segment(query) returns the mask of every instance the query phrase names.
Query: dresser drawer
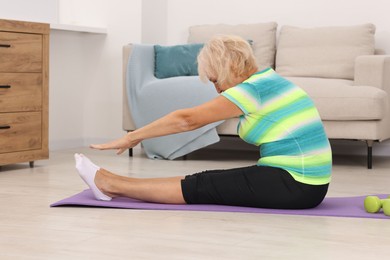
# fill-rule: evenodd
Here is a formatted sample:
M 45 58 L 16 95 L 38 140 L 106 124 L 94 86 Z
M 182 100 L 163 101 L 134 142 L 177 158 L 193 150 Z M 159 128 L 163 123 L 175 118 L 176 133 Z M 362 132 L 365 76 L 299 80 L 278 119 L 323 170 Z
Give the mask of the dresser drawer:
M 42 74 L 38 73 L 0 73 L 0 112 L 11 112 L 34 111 L 40 111 L 42 108 Z
M 42 72 L 42 35 L 30 34 L 18 33 L 0 32 L 0 72 Z
M 41 148 L 41 139 L 42 141 L 41 132 L 41 112 L 26 112 L 24 113 L 0 113 L 0 154 L 10 152 L 32 150 Z

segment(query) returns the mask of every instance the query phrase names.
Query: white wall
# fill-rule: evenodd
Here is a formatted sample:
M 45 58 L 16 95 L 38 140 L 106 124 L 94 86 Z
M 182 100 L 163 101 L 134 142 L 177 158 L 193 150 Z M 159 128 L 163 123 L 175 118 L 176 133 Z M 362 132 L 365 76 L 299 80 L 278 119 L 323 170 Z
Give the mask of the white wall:
M 107 141 L 123 135 L 121 123 L 122 107 L 122 46 L 130 42 L 141 42 L 141 0 L 111 0 L 105 7 L 105 19 L 108 31 L 107 35 L 81 33 L 52 30 L 50 40 L 50 99 L 49 103 L 50 115 L 49 131 L 50 149 L 54 150 L 80 146 L 95 142 Z
M 142 0 L 142 43 L 147 44 L 162 44 L 166 43 L 168 35 L 167 26 L 168 4 L 168 0 Z
M 99 27 L 103 27 L 107 26 L 107 9 L 109 5 L 107 0 L 51 0 L 54 1 L 58 1 L 58 9 L 59 7 L 58 16 L 58 23 L 63 24 L 90 26 Z
M 57 23 L 59 14 L 58 13 L 58 0 L 0 0 L 0 18 L 2 19 L 21 20 L 25 20 L 34 22 L 38 22 Z

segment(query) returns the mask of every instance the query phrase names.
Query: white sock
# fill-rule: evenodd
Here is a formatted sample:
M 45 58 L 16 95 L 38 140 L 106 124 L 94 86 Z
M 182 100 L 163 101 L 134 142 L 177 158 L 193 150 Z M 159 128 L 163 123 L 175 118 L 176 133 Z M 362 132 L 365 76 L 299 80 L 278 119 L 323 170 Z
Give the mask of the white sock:
M 89 160 L 85 155 L 75 153 L 77 154 L 73 155 L 75 156 L 76 164 L 76 168 L 78 171 L 80 176 L 88 186 L 89 186 L 93 193 L 96 199 L 99 200 L 110 201 L 112 198 L 104 194 L 99 190 L 94 181 L 96 173 L 100 168 Z

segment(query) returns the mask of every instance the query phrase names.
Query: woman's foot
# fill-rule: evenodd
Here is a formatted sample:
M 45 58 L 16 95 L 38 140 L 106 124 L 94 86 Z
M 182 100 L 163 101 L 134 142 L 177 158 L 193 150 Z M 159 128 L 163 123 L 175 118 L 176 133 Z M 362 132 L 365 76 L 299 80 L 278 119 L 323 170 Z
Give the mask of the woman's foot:
M 88 186 L 89 186 L 93 193 L 96 199 L 99 200 L 109 201 L 113 198 L 109 196 L 108 196 L 101 191 L 98 187 L 95 182 L 95 178 L 97 174 L 99 178 L 100 172 L 100 167 L 91 162 L 88 158 L 81 154 L 76 153 L 75 156 L 76 164 L 76 168 L 78 171 L 80 176 Z

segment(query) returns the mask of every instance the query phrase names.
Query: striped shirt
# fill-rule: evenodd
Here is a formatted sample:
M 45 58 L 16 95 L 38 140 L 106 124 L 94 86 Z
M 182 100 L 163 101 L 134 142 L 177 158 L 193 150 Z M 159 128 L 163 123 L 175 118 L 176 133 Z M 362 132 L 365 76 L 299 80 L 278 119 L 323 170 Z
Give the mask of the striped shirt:
M 256 165 L 270 166 L 284 169 L 289 172 L 296 181 L 313 185 L 329 184 L 332 166 L 332 155 L 330 145 L 318 112 L 313 102 L 303 90 L 288 80 L 279 76 L 273 69 L 269 68 L 254 74 L 243 82 L 225 91 L 222 95 L 238 106 L 245 113 L 240 116 L 240 121 L 238 127 L 238 135 L 245 141 L 260 147 L 260 153 L 261 157 Z

